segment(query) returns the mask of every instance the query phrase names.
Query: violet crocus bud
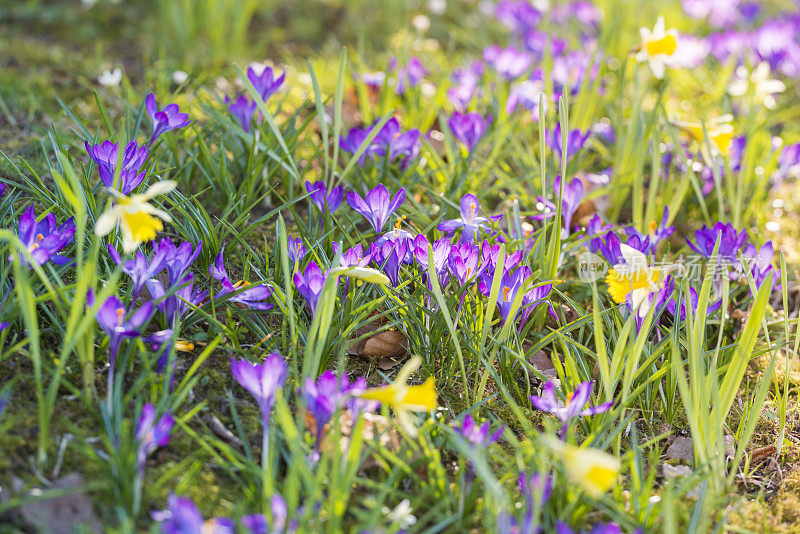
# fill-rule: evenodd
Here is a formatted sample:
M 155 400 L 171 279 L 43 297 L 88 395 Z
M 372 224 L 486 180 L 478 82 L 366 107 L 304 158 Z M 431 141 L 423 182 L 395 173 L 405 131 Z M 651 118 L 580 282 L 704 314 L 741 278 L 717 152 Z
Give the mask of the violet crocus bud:
M 293 278 L 297 291 L 304 297 L 311 311 L 312 315 L 315 313 L 316 308 L 326 277 L 316 262 L 312 261 L 306 267 L 304 273 L 299 272 L 295 272 Z
M 484 117 L 479 114 L 474 112 L 463 114 L 456 111 L 448 121 L 448 125 L 454 136 L 465 145 L 470 152 L 473 150 L 485 132 L 492 119 L 491 116 Z
M 138 423 L 135 438 L 138 443 L 137 452 L 137 460 L 140 470 L 144 469 L 146 458 L 156 449 L 164 446 L 168 443 L 174 423 L 172 415 L 168 412 L 164 413 L 157 421 L 156 418 L 155 409 L 152 404 L 148 403 L 143 407 Z
M 269 422 L 277 391 L 283 387 L 287 377 L 287 366 L 282 356 L 278 352 L 274 352 L 261 363 L 252 363 L 246 360 L 237 360 L 231 356 L 231 371 L 237 382 L 254 396 L 260 408 L 265 431 L 269 426 Z

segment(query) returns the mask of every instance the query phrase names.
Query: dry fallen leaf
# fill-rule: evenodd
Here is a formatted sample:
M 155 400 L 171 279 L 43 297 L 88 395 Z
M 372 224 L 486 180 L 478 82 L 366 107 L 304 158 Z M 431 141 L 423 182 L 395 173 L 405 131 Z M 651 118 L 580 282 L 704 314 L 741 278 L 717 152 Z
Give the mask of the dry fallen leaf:
M 408 341 L 405 335 L 397 330 L 386 330 L 361 340 L 359 338 L 380 328 L 377 323 L 370 323 L 355 331 L 354 340 L 349 348 L 348 353 L 377 359 L 378 366 L 383 370 L 388 370 L 402 363 L 408 356 Z

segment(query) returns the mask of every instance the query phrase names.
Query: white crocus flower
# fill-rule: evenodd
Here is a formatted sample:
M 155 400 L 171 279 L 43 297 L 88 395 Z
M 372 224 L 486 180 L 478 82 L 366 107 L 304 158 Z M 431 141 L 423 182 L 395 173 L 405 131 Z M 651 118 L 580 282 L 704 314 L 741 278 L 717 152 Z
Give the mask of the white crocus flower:
M 162 220 L 170 223 L 171 219 L 168 213 L 151 205 L 147 201 L 159 195 L 165 194 L 175 189 L 176 185 L 175 181 L 160 181 L 150 186 L 146 192 L 139 194 L 127 196 L 113 190 L 109 190 L 117 199 L 114 205 L 101 215 L 96 222 L 95 232 L 99 236 L 105 236 L 112 232 L 119 223 L 124 251 L 129 253 L 137 249 L 141 243 L 155 239 L 157 233 L 163 229 Z
M 751 84 L 752 84 L 756 101 L 763 103 L 767 109 L 775 109 L 776 105 L 775 95 L 783 92 L 786 88 L 785 84 L 779 80 L 770 78 L 771 73 L 768 62 L 762 62 L 748 75 L 747 67 L 741 66 L 737 67 L 735 78 L 729 86 L 728 93 L 733 96 L 742 96 L 746 94 Z
M 122 72 L 120 68 L 116 68 L 112 71 L 106 69 L 97 79 L 98 83 L 104 86 L 109 87 L 114 87 L 119 85 L 121 81 L 122 77 Z
M 387 507 L 383 507 L 382 511 L 389 522 L 404 529 L 409 528 L 416 524 L 417 518 L 412 514 L 412 510 L 409 499 L 403 499 L 395 508 L 394 510 L 391 510 Z
M 672 66 L 678 64 L 678 59 L 675 53 L 678 48 L 678 35 L 675 29 L 665 30 L 665 22 L 663 17 L 659 17 L 653 29 L 641 28 L 640 33 L 642 41 L 640 48 L 635 58 L 638 62 L 647 61 L 655 77 L 659 79 L 663 78 L 667 66 Z

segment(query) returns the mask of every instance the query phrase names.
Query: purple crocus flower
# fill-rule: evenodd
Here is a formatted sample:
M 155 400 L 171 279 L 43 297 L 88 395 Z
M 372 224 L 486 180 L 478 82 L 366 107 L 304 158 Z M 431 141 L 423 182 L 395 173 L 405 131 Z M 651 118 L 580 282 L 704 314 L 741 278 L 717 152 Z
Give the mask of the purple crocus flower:
M 496 43 L 485 48 L 483 52 L 484 60 L 490 65 L 502 76 L 508 80 L 519 78 L 531 65 L 533 58 L 527 51 L 519 50 L 512 46 L 502 48 Z
M 710 46 L 711 53 L 719 62 L 725 62 L 731 56 L 740 56 L 746 51 L 751 49 L 754 45 L 754 39 L 751 33 L 731 29 L 721 33 L 712 34 L 707 37 L 707 41 Z
M 569 236 L 571 229 L 571 222 L 582 200 L 584 189 L 583 181 L 579 178 L 573 178 L 571 182 L 564 187 L 561 205 L 561 212 L 563 224 L 562 237 Z M 551 217 L 555 215 L 555 209 L 554 204 L 541 197 L 537 197 L 538 201 L 546 206 L 546 211 L 533 217 L 536 221 Z M 554 190 L 556 199 L 561 193 L 561 178 L 559 174 L 554 183 Z
M 478 90 L 479 83 L 484 71 L 484 66 L 482 62 L 478 61 L 474 61 L 468 68 L 459 69 L 455 69 L 452 74 L 454 84 L 447 92 L 448 98 L 453 105 L 458 110 L 463 112 L 469 107 L 469 103 Z
M 249 534 L 258 534 L 283 533 L 287 525 L 288 509 L 285 501 L 280 495 L 276 494 L 270 498 L 270 503 L 272 522 L 271 529 L 267 518 L 262 514 L 254 514 L 242 517 L 240 522 Z M 290 524 L 287 534 L 297 531 L 295 527 Z
M 41 221 L 37 222 L 33 204 L 29 204 L 25 209 L 19 220 L 18 227 L 18 237 L 38 265 L 42 265 L 50 261 L 58 265 L 64 265 L 70 262 L 70 259 L 57 253 L 72 241 L 76 229 L 74 219 L 70 217 L 58 227 L 53 213 L 48 213 Z M 13 254 L 9 257 L 9 261 L 13 259 Z M 23 257 L 22 262 L 27 262 Z
M 181 497 L 171 494 L 167 500 L 167 510 L 152 512 L 152 519 L 161 523 L 161 533 L 166 534 L 235 534 L 235 522 L 228 518 L 213 518 L 205 521 L 195 503 L 189 498 Z
M 783 148 L 778 155 L 778 168 L 772 176 L 771 179 L 775 182 L 779 183 L 787 179 L 800 177 L 800 143 L 789 145 Z
M 582 530 L 578 531 L 574 530 L 567 524 L 561 521 L 557 521 L 555 533 L 560 534 L 623 534 L 624 532 L 618 523 L 599 523 L 593 526 L 591 530 Z M 635 534 L 641 534 L 643 529 L 638 529 L 632 533 Z
M 567 423 L 573 418 L 577 416 L 589 416 L 606 412 L 612 407 L 614 401 L 611 401 L 594 406 L 585 408 L 586 404 L 591 400 L 592 382 L 588 381 L 583 382 L 577 387 L 575 391 L 567 396 L 567 403 L 566 405 L 557 399 L 555 393 L 555 385 L 552 380 L 548 380 L 547 384 L 545 385 L 541 396 L 531 396 L 530 398 L 533 405 L 538 410 L 556 415 L 563 423 Z
M 490 263 L 495 266 L 499 258 L 500 247 L 500 243 L 493 244 L 486 240 L 484 240 L 480 248 L 483 261 Z M 514 269 L 521 263 L 523 252 L 518 250 L 506 256 L 505 267 L 508 270 Z
M 272 408 L 274 404 L 276 392 L 283 387 L 287 377 L 287 366 L 282 356 L 278 352 L 273 352 L 261 363 L 252 363 L 246 360 L 237 360 L 231 356 L 231 371 L 237 382 L 254 396 L 259 406 L 262 416 L 265 432 L 268 427 Z
M 137 459 L 140 471 L 144 469 L 146 458 L 155 450 L 166 445 L 169 440 L 170 434 L 174 424 L 174 420 L 172 416 L 169 412 L 165 413 L 156 421 L 155 407 L 149 402 L 144 405 L 138 423 L 135 438 L 138 443 L 137 452 Z
M 491 116 L 484 117 L 479 114 L 474 112 L 463 114 L 456 111 L 448 121 L 448 125 L 454 136 L 466 146 L 469 152 L 473 150 L 485 132 L 492 119 Z
M 143 342 L 150 347 L 153 351 L 157 351 L 166 343 L 170 341 L 173 335 L 173 330 L 170 328 L 154 332 L 143 338 Z M 159 365 L 158 371 L 160 372 L 164 365 Z
M 164 250 L 164 264 L 168 272 L 170 284 L 173 284 L 184 277 L 198 256 L 202 249 L 202 241 L 198 241 L 197 246 L 190 242 L 186 241 L 177 246 L 168 238 L 163 238 L 158 243 L 156 251 Z
M 526 50 L 533 53 L 537 59 L 541 60 L 549 49 L 550 57 L 557 57 L 564 53 L 568 45 L 567 41 L 553 36 L 548 32 L 537 30 L 529 30 L 524 37 L 524 42 Z
M 459 433 L 470 445 L 473 449 L 478 448 L 486 448 L 492 443 L 496 442 L 501 436 L 506 427 L 502 424 L 498 430 L 490 434 L 490 430 L 491 424 L 488 420 L 479 426 L 476 423 L 471 414 L 467 414 L 462 423 L 455 425 L 455 428 Z
M 117 250 L 111 244 L 107 244 L 107 249 L 113 261 L 121 267 L 122 272 L 129 276 L 133 284 L 133 298 L 136 299 L 144 285 L 165 267 L 166 249 L 156 247 L 152 258 L 148 261 L 147 257 L 140 251 L 137 251 L 132 260 L 123 261 Z
M 613 127 L 609 121 L 605 120 L 602 120 L 594 124 L 591 129 L 591 133 L 601 140 L 604 141 L 610 145 L 614 145 L 616 143 L 617 137 Z
M 542 13 L 527 0 L 500 0 L 495 9 L 495 18 L 504 25 L 511 31 L 518 35 L 523 35 L 538 25 L 542 17 Z
M 296 289 L 303 297 L 306 301 L 313 316 L 326 278 L 326 276 L 313 260 L 305 267 L 305 273 L 295 272 L 293 278 Z
M 178 105 L 173 103 L 166 106 L 160 111 L 154 95 L 151 93 L 145 98 L 145 105 L 147 112 L 151 119 L 153 126 L 153 130 L 149 144 L 151 144 L 163 133 L 184 127 L 191 123 L 186 113 L 181 113 Z
M 480 247 L 481 259 L 479 289 L 484 296 L 489 296 L 491 288 L 493 276 L 499 259 L 500 244 L 491 245 L 488 241 L 484 241 Z M 523 250 L 518 250 L 506 256 L 503 268 L 505 273 L 511 273 L 521 263 L 524 252 Z M 530 270 L 527 274 L 523 279 L 530 275 Z
M 754 1 L 750 2 L 742 2 L 738 7 L 744 21 L 748 23 L 752 23 L 760 16 L 762 9 L 761 3 Z
M 448 266 L 448 260 L 451 256 L 451 251 L 453 247 L 449 239 L 445 238 L 441 238 L 432 244 L 434 270 L 437 274 L 440 287 L 445 287 L 449 279 Z M 429 243 L 423 234 L 419 234 L 413 241 L 414 253 L 415 258 L 426 274 L 428 267 L 428 251 Z
M 574 50 L 564 54 L 553 58 L 553 67 L 550 73 L 555 91 L 554 98 L 554 102 L 561 98 L 562 89 L 565 84 L 570 94 L 574 95 L 578 93 L 584 82 L 595 79 L 599 70 L 599 62 L 589 53 L 583 50 Z
M 404 66 L 398 68 L 398 63 L 397 58 L 393 58 L 391 62 L 391 70 L 397 69 L 397 82 L 395 88 L 395 92 L 399 95 L 403 95 L 407 87 L 414 87 L 420 84 L 428 73 L 427 69 L 423 66 L 420 60 L 416 57 L 412 57 Z
M 7 389 L 0 393 L 0 420 L 2 420 L 3 413 L 4 413 L 10 401 L 11 397 L 11 389 Z M 2 328 L 0 328 L 0 331 L 2 331 Z M 1 325 L 5 323 L 0 323 Z
M 590 237 L 599 236 L 599 235 L 608 231 L 613 228 L 613 225 L 604 223 L 602 218 L 599 213 L 595 213 L 588 222 L 586 226 L 586 235 Z
M 176 317 L 180 319 L 188 309 L 188 305 L 199 306 L 208 298 L 208 291 L 195 290 L 193 285 L 194 281 L 194 274 L 190 272 L 185 275 L 182 279 L 177 280 L 169 286 L 171 294 L 167 294 L 160 280 L 156 278 L 152 278 L 146 281 L 146 285 L 151 297 L 157 302 L 157 306 L 159 311 L 165 314 L 168 322 L 172 323 Z
M 0 184 L 0 197 L 2 197 L 5 191 L 6 187 L 7 184 L 3 182 L 1 183 Z
M 466 242 L 452 247 L 450 255 L 448 259 L 448 265 L 452 274 L 453 274 L 462 286 L 473 282 L 476 275 L 480 274 L 482 267 L 480 267 L 481 261 L 480 249 L 476 245 Z
M 252 66 L 248 68 L 247 75 L 248 79 L 256 90 L 263 101 L 266 102 L 281 86 L 285 79 L 285 70 L 280 76 L 276 78 L 273 69 L 267 65 L 260 74 L 256 72 L 255 68 Z
M 116 169 L 118 162 L 118 144 L 107 140 L 100 144 L 91 145 L 85 140 L 85 147 L 89 155 L 97 164 L 102 183 L 108 188 L 115 189 L 124 195 L 128 195 L 132 191 L 142 182 L 146 175 L 146 171 L 142 168 L 149 154 L 149 147 L 145 144 L 139 146 L 136 140 L 130 141 L 126 146 L 117 183 L 115 185 Z
M 403 217 L 397 219 L 395 225 L 392 229 L 385 233 L 370 246 L 370 252 L 376 251 L 375 259 L 377 263 L 379 259 L 385 259 L 386 256 L 382 255 L 383 246 L 387 241 L 397 242 L 402 241 L 407 242 L 406 254 L 400 257 L 401 261 L 406 264 L 413 264 L 414 255 L 413 242 L 416 237 L 408 231 L 401 228 Z
M 773 286 L 777 285 L 780 275 L 780 270 L 773 267 L 772 263 L 774 256 L 774 249 L 771 241 L 767 241 L 759 250 L 753 244 L 748 243 L 743 252 L 744 264 L 740 266 L 741 270 L 749 270 L 753 278 L 756 288 L 760 287 L 762 283 L 770 272 L 774 273 L 772 282 Z
M 666 309 L 672 316 L 681 321 L 686 321 L 687 303 L 689 306 L 690 312 L 693 316 L 696 315 L 699 299 L 697 291 L 693 288 L 689 287 L 689 293 L 684 295 L 683 301 L 680 305 L 680 312 L 678 315 L 678 305 L 677 298 L 670 295 L 670 298 L 666 304 Z M 721 300 L 709 304 L 707 308 L 707 314 L 709 315 L 718 310 L 721 306 Z
M 355 154 L 371 133 L 371 127 L 367 128 L 353 128 L 349 130 L 346 136 L 340 136 L 340 148 L 344 151 L 351 154 Z M 372 144 L 366 148 L 359 158 L 358 162 L 360 166 L 364 165 L 365 161 L 368 156 L 372 157 L 377 147 L 373 140 Z
M 403 132 L 397 118 L 394 117 L 387 121 L 378 133 L 373 141 L 372 154 L 374 156 L 387 157 L 391 163 L 402 156 L 404 158 L 401 165 L 404 169 L 411 160 L 415 159 L 419 154 L 421 146 L 421 134 L 419 130 L 413 129 Z M 377 127 L 374 124 L 372 128 Z
M 652 248 L 650 243 L 652 236 L 648 235 L 644 236 L 643 238 L 637 235 L 634 235 L 627 238 L 625 242 L 626 245 L 645 254 Z
M 625 264 L 626 262 L 621 250 L 622 243 L 619 237 L 613 231 L 609 231 L 604 237 L 596 237 L 590 240 L 589 246 L 592 253 L 599 253 L 609 264 L 614 265 Z
M 384 84 L 387 75 L 382 71 L 366 71 L 368 72 L 354 73 L 353 78 L 356 80 L 360 80 L 367 86 L 374 90 L 380 89 Z
M 340 257 L 340 266 L 347 267 L 357 266 L 364 267 L 370 263 L 371 259 L 370 253 L 365 255 L 362 244 L 359 243 L 349 249 L 343 254 Z M 335 242 L 333 243 L 334 253 L 335 257 L 339 252 L 339 244 Z
M 367 157 L 374 159 L 378 157 L 387 158 L 390 163 L 402 157 L 401 168 L 406 168 L 412 160 L 419 155 L 421 147 L 421 133 L 416 128 L 403 132 L 397 119 L 393 117 L 385 123 L 358 159 L 359 166 L 363 166 Z M 346 152 L 355 154 L 377 125 L 376 123 L 368 127 L 351 129 L 346 136 L 340 138 L 340 147 Z
M 269 286 L 265 284 L 261 284 L 229 296 L 228 300 L 249 308 L 260 310 L 267 310 L 273 307 L 272 305 L 264 301 L 273 295 Z M 230 293 L 236 292 L 238 288 L 249 285 L 245 282 L 232 283 L 228 275 L 224 265 L 224 245 L 217 257 L 214 265 L 210 266 L 209 271 L 212 276 L 221 283 L 222 288 L 215 297 L 216 300 Z
M 644 234 L 631 226 L 623 228 L 629 237 L 637 237 L 642 244 L 647 238 L 649 245 L 646 250 L 642 250 L 643 253 L 650 255 L 656 254 L 659 243 L 674 233 L 676 227 L 667 225 L 669 217 L 668 207 L 665 206 L 661 222 L 657 227 L 655 221 L 651 221 L 649 234 Z
M 566 23 L 573 19 L 588 27 L 596 27 L 602 18 L 602 14 L 598 8 L 591 2 L 583 0 L 579 0 L 557 5 L 553 7 L 553 14 L 554 22 L 561 24 Z
M 251 101 L 245 95 L 238 95 L 236 99 L 231 101 L 229 97 L 226 97 L 225 102 L 227 105 L 229 111 L 238 121 L 245 132 L 249 133 L 251 126 L 253 117 L 256 111 L 257 105 L 255 101 Z
M 401 188 L 392 198 L 383 184 L 379 184 L 376 187 L 367 193 L 366 198 L 362 198 L 358 193 L 351 191 L 347 192 L 347 202 L 353 209 L 365 217 L 372 225 L 375 234 L 380 234 L 386 222 L 393 213 L 405 201 L 405 189 Z
M 399 280 L 399 273 L 401 265 L 406 262 L 407 258 L 413 254 L 412 247 L 412 239 L 406 238 L 398 239 L 387 239 L 380 245 L 376 245 L 372 257 L 379 265 L 380 269 L 387 275 L 394 287 L 397 287 Z
M 752 63 L 757 64 L 762 61 L 768 62 L 771 70 L 780 72 L 787 76 L 794 77 L 800 74 L 800 64 L 797 57 L 800 53 L 800 45 L 796 41 L 799 26 L 796 19 L 786 17 L 784 18 L 767 20 L 763 25 L 752 34 L 754 52 L 755 57 L 751 57 Z
M 311 378 L 307 378 L 301 391 L 307 407 L 313 416 L 316 424 L 316 437 L 318 445 L 321 438 L 324 427 L 330 420 L 336 410 L 345 405 L 345 401 L 351 397 L 367 390 L 366 378 L 360 377 L 351 383 L 346 373 L 339 379 L 328 369 L 315 381 Z
M 459 242 L 466 242 L 475 243 L 479 237 L 479 233 L 481 229 L 490 232 L 490 218 L 478 216 L 480 209 L 480 205 L 476 197 L 470 193 L 462 197 L 460 204 L 460 218 L 447 220 L 439 224 L 437 229 L 449 235 L 461 227 L 462 230 L 461 237 Z
M 500 519 L 502 523 L 500 526 L 500 532 L 518 532 L 521 534 L 534 534 L 537 532 L 534 528 L 534 514 L 538 513 L 549 499 L 552 491 L 552 480 L 550 476 L 537 473 L 529 476 L 525 472 L 520 472 L 518 482 L 521 494 L 525 499 L 524 515 L 520 518 L 511 517 L 507 514 L 502 515 Z
M 710 25 L 719 28 L 730 27 L 739 22 L 742 17 L 739 7 L 740 0 L 682 0 L 682 6 L 684 10 L 690 17 L 698 19 L 707 19 Z
M 111 294 L 97 310 L 96 319 L 109 338 L 109 346 L 110 358 L 113 374 L 113 364 L 124 339 L 139 337 L 144 327 L 152 315 L 154 310 L 153 303 L 148 301 L 136 310 L 128 310 L 123 302 Z M 91 298 L 89 304 L 93 304 L 93 298 Z
M 302 237 L 293 238 L 290 234 L 287 237 L 287 252 L 288 258 L 292 264 L 297 265 L 306 254 L 306 249 L 303 243 Z
M 553 152 L 556 155 L 557 161 L 561 161 L 563 155 L 568 160 L 582 149 L 586 142 L 591 132 L 589 131 L 583 132 L 578 129 L 570 130 L 567 136 L 566 152 L 562 146 L 561 122 L 556 124 L 553 130 L 546 130 L 545 135 L 545 141 L 547 145 Z
M 519 268 L 512 271 L 504 270 L 500 288 L 497 297 L 498 308 L 502 316 L 503 322 L 516 319 L 516 316 L 509 318 L 510 312 L 517 294 L 525 282 L 530 277 L 529 269 L 525 268 Z
M 340 205 L 343 198 L 344 190 L 342 186 L 333 187 L 329 192 L 324 182 L 320 180 L 314 182 L 306 181 L 305 186 L 311 200 L 316 207 L 324 214 L 327 205 L 328 213 L 334 213 Z
M 512 87 L 508 98 L 506 102 L 506 112 L 510 114 L 514 112 L 518 106 L 531 111 L 533 120 L 538 123 L 539 121 L 539 104 L 541 95 L 544 94 L 544 83 L 539 80 L 526 80 L 516 84 Z M 546 113 L 549 107 L 549 99 L 545 98 L 544 112 Z
M 693 250 L 702 256 L 708 258 L 712 257 L 717 241 L 720 241 L 718 252 L 718 256 L 723 259 L 729 261 L 736 261 L 737 253 L 741 249 L 747 240 L 747 230 L 738 231 L 729 223 L 718 222 L 711 229 L 704 225 L 702 229 L 696 231 L 695 234 L 696 245 L 687 239 L 687 245 Z
M 548 304 L 549 312 L 554 319 L 557 318 L 551 304 L 545 300 L 547 299 L 552 289 L 552 284 L 542 284 L 528 290 L 523 297 L 521 304 L 521 318 L 520 325 L 524 326 L 532 312 L 541 304 L 546 303 Z

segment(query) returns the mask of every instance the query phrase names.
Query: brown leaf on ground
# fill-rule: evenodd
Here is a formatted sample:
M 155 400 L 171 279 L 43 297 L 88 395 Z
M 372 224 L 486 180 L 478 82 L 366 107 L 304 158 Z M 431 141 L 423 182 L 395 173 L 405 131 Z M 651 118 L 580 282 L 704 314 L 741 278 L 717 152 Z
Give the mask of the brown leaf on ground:
M 376 359 L 378 366 L 383 370 L 392 369 L 408 358 L 408 341 L 405 335 L 399 330 L 386 330 L 360 340 L 358 339 L 378 329 L 379 325 L 375 323 L 369 323 L 357 330 L 348 351 L 348 353 Z

